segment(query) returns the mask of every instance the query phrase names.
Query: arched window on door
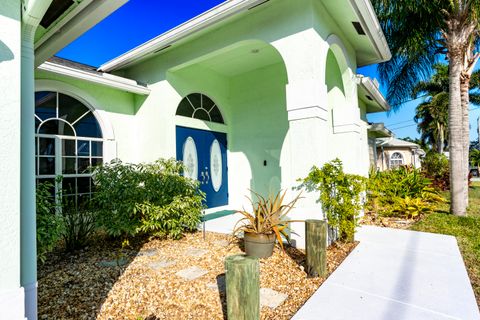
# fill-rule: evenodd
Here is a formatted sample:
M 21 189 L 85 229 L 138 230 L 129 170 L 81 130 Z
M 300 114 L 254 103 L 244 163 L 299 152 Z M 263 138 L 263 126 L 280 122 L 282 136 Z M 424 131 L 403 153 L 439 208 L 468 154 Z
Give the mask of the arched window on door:
M 395 168 L 400 166 L 404 164 L 404 160 L 403 155 L 399 152 L 395 152 L 391 155 L 390 160 L 390 168 Z
M 35 133 L 36 139 L 35 153 L 36 167 L 36 179 L 37 183 L 49 181 L 56 187 L 51 193 L 56 195 L 61 188 L 63 198 L 77 204 L 90 199 L 93 189 L 91 166 L 92 167 L 103 163 L 103 139 L 101 129 L 98 121 L 90 108 L 80 101 L 70 96 L 58 92 L 48 91 L 35 92 Z M 54 180 L 59 176 L 63 177 L 61 185 Z
M 222 115 L 217 105 L 207 96 L 203 94 L 197 93 L 192 93 L 183 98 L 179 104 L 178 109 L 177 107 L 176 115 L 207 121 L 224 124 L 224 120 Z

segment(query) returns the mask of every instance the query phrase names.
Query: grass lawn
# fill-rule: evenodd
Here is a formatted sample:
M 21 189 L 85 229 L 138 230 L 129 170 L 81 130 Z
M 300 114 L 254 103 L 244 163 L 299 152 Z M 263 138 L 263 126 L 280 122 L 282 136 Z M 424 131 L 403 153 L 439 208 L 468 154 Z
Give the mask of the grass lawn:
M 439 212 L 428 215 L 412 226 L 412 230 L 452 235 L 456 237 L 475 292 L 477 302 L 480 306 L 480 182 L 474 182 L 469 191 L 470 201 L 467 217 L 459 217 L 448 214 L 449 204 L 444 205 Z M 448 194 L 444 195 L 448 198 Z

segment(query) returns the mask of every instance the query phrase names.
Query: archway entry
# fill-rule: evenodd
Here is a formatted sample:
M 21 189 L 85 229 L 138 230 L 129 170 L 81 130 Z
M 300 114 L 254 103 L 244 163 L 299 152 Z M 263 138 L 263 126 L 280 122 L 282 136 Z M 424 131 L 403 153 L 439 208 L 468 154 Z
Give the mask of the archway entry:
M 186 167 L 185 175 L 190 178 L 199 181 L 201 190 L 206 194 L 206 206 L 210 208 L 228 205 L 227 143 L 227 135 L 224 133 L 181 126 L 176 126 L 176 154 L 177 160 L 183 161 Z M 215 123 L 224 123 L 223 117 L 218 107 L 210 98 L 205 95 L 198 93 L 193 93 L 183 98 L 177 109 L 176 115 Z

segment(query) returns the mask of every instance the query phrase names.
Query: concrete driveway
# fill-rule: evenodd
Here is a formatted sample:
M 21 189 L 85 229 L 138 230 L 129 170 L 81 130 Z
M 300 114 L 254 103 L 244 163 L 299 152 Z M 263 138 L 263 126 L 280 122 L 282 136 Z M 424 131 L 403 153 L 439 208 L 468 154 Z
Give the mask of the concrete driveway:
M 337 320 L 364 320 L 448 319 L 480 320 L 480 314 L 468 276 L 455 238 L 451 236 L 368 226 L 364 226 L 358 229 L 356 236 L 360 243 L 341 265 L 305 304 L 292 319 L 299 320 L 316 320 L 320 319 Z

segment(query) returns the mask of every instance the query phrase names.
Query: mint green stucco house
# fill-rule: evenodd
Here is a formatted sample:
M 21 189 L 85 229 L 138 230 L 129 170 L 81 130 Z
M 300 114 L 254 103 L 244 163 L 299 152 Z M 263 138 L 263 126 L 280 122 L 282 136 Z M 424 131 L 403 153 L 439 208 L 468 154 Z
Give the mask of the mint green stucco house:
M 117 158 L 127 162 L 144 162 L 173 157 L 186 161 L 189 176 L 199 180 L 207 192 L 209 211 L 240 208 L 245 205 L 249 189 L 265 194 L 296 186 L 298 178 L 305 176 L 311 167 L 339 157 L 349 172 L 367 175 L 369 167 L 369 155 L 366 113 L 388 110 L 388 105 L 371 79 L 357 75 L 357 67 L 389 60 L 390 52 L 369 0 L 230 0 L 104 64 L 98 69 L 53 57 L 58 51 L 123 4 L 127 0 L 39 1 L 4 0 L 0 9 L 0 102 L 0 140 L 3 147 L 0 158 L 0 177 L 4 187 L 0 197 L 0 315 L 10 319 L 36 319 L 36 268 L 34 192 L 35 181 L 63 174 L 73 196 L 88 197 L 91 191 L 91 178 L 82 168 Z M 305 194 L 293 215 L 298 219 L 323 218 L 315 194 Z M 236 216 L 230 216 L 210 222 L 206 229 L 228 232 Z M 296 245 L 303 247 L 303 224 L 294 225 Z

